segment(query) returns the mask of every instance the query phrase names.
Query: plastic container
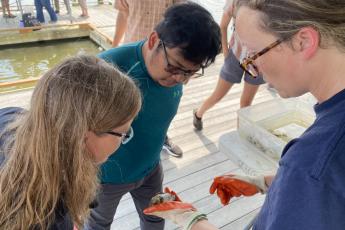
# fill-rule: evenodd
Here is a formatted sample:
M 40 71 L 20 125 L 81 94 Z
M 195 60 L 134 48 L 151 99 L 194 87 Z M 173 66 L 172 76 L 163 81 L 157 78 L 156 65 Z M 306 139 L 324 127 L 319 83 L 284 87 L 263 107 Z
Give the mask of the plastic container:
M 312 124 L 315 119 L 315 114 L 312 105 L 300 99 L 275 99 L 262 103 L 241 109 L 238 112 L 239 125 L 238 130 L 240 136 L 256 146 L 260 150 L 275 160 L 279 160 L 283 149 L 287 143 L 289 141 L 299 136 Z
M 278 167 L 278 161 L 275 161 L 259 150 L 252 144 L 240 137 L 237 131 L 232 131 L 221 136 L 219 140 L 219 150 L 227 156 L 234 163 L 242 169 L 245 174 L 250 175 L 266 175 L 275 174 Z

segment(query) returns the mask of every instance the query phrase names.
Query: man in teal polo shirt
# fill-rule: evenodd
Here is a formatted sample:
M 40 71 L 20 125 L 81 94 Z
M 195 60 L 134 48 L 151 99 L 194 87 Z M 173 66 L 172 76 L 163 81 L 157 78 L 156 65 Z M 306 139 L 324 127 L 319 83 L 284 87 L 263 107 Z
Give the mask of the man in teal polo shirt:
M 118 204 L 122 196 L 129 192 L 132 197 L 139 215 L 141 230 L 159 230 L 164 229 L 164 220 L 156 217 L 144 215 L 142 211 L 149 205 L 151 197 L 162 191 L 163 172 L 160 163 L 160 153 L 169 125 L 176 114 L 182 93 L 182 84 L 187 82 L 193 77 L 201 74 L 204 68 L 213 63 L 221 48 L 220 29 L 208 11 L 195 3 L 182 3 L 171 7 L 165 12 L 163 20 L 156 27 L 146 40 L 135 43 L 128 44 L 103 52 L 98 56 L 116 66 L 135 80 L 142 93 L 143 101 L 143 106 L 138 116 L 132 124 L 134 135 L 130 142 L 126 143 L 103 164 L 101 170 L 101 188 L 97 198 L 98 206 L 91 211 L 90 217 L 85 229 L 110 229 Z

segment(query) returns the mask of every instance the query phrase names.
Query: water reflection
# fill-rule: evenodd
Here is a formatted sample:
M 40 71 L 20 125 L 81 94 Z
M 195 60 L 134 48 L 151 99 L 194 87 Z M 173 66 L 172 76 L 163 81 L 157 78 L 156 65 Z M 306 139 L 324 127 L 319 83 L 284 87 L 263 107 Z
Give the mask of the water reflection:
M 32 43 L 5 48 L 0 51 L 0 82 L 6 82 L 18 80 L 20 79 L 40 77 L 43 73 L 65 58 L 79 54 L 96 54 L 100 52 L 95 44 L 91 41 L 87 39 L 83 39 L 75 41 L 68 40 L 66 41 L 44 42 Z

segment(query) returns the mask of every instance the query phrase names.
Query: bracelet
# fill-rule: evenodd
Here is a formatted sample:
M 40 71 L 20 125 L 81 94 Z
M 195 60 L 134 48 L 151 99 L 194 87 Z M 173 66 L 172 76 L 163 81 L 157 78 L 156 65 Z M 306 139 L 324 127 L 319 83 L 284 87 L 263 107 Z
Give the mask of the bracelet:
M 189 224 L 186 226 L 185 227 L 183 230 L 190 230 L 195 223 L 201 220 L 207 220 L 207 218 L 206 214 L 200 213 L 201 212 L 196 212 L 188 219 L 190 219 Z

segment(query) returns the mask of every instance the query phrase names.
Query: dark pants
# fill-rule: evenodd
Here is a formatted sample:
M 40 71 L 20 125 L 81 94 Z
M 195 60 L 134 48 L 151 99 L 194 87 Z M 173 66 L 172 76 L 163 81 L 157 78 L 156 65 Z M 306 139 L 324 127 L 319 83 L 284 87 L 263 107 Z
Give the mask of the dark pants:
M 57 18 L 56 14 L 53 9 L 51 5 L 50 0 L 34 0 L 35 6 L 36 7 L 36 11 L 37 19 L 42 23 L 46 22 L 45 21 L 43 11 L 43 7 L 45 7 L 48 12 L 50 16 L 51 21 L 55 22 L 56 20 L 57 22 Z
M 84 229 L 85 230 L 109 230 L 116 212 L 117 207 L 123 195 L 129 192 L 133 199 L 135 206 L 140 218 L 140 224 L 141 230 L 164 230 L 164 221 L 163 219 L 143 214 L 143 210 L 148 207 L 150 201 L 153 196 L 162 191 L 163 171 L 160 163 L 151 173 L 141 180 L 134 183 L 126 184 L 102 184 L 100 191 L 97 197 L 98 205 L 97 207 L 91 210 L 90 216 Z

